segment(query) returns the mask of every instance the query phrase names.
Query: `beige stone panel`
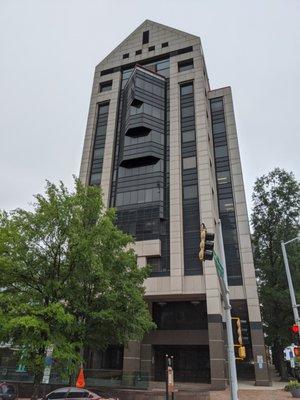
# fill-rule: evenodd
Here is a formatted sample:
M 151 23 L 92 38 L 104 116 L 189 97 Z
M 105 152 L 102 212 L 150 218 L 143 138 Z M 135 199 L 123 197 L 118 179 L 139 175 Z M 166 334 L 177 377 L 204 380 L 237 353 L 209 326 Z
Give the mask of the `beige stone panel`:
M 248 304 L 248 307 L 249 321 L 261 321 L 261 315 L 259 306 L 253 306 Z
M 222 309 L 221 306 L 221 302 L 219 297 L 213 297 L 211 298 L 207 298 L 207 313 L 210 314 L 220 314 Z
M 184 294 L 185 293 L 196 293 L 205 294 L 205 284 L 203 275 L 199 275 L 197 276 L 184 276 L 183 281 Z
M 245 289 L 246 291 L 247 298 L 254 298 L 254 299 L 258 298 L 257 288 L 256 284 L 252 285 L 246 285 Z
M 243 286 L 231 286 L 229 287 L 230 295 L 230 300 L 232 300 L 245 299 L 246 297 L 245 291 Z
M 249 234 L 247 235 L 240 235 L 240 245 L 241 249 L 251 249 L 251 245 L 250 236 Z
M 253 267 L 253 263 L 244 263 L 244 259 L 243 262 L 243 268 L 244 278 L 246 282 L 247 278 L 255 278 L 255 271 Z
M 183 292 L 182 283 L 182 276 L 171 276 L 170 278 L 171 288 L 171 292 L 181 293 Z

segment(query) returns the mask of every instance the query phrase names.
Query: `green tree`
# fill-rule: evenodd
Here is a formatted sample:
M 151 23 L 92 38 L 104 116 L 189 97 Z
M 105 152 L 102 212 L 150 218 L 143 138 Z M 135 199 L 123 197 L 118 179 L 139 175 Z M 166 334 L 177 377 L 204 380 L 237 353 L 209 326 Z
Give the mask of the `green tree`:
M 300 187 L 293 174 L 278 168 L 256 180 L 253 195 L 253 211 L 251 219 L 254 231 L 253 236 L 254 256 L 256 272 L 258 277 L 260 300 L 262 304 L 262 314 L 267 343 L 273 348 L 275 364 L 282 378 L 286 378 L 286 370 L 283 358 L 283 350 L 286 345 L 291 343 L 291 335 L 288 329 L 293 322 L 293 315 L 280 244 L 281 240 L 287 241 L 297 236 L 299 231 Z M 298 301 L 300 300 L 300 270 L 299 243 L 291 243 L 287 248 L 293 279 L 294 286 L 296 290 Z
M 0 341 L 8 342 L 21 349 L 22 363 L 34 374 L 36 389 L 34 396 L 36 397 L 43 373 L 45 350 L 50 344 L 54 346 L 53 356 L 56 361 L 56 367 L 67 374 L 74 373 L 82 359 L 83 350 L 85 346 L 104 349 L 111 344 L 125 344 L 131 339 L 141 339 L 144 333 L 154 327 L 144 299 L 143 281 L 148 275 L 148 269 L 138 267 L 136 255 L 131 248 L 132 238 L 118 229 L 115 223 L 115 210 L 105 209 L 102 200 L 101 189 L 93 187 L 85 187 L 76 179 L 74 192 L 69 192 L 63 184 L 57 185 L 47 182 L 45 194 L 36 196 L 33 211 L 18 209 L 10 213 L 3 212 L 0 216 L 0 317 Z

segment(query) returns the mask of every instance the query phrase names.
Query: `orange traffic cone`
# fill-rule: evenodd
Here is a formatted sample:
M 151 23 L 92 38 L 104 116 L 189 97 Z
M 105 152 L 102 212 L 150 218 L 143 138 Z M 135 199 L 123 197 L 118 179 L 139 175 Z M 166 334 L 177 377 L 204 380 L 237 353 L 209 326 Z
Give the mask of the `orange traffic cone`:
M 85 386 L 85 382 L 83 368 L 81 367 L 77 378 L 76 385 L 77 388 L 84 388 Z

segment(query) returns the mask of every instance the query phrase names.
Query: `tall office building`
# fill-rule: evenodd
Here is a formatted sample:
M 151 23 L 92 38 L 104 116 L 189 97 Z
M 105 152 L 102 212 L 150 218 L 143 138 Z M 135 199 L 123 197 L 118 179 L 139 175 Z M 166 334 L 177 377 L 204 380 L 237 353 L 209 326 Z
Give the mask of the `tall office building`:
M 268 377 L 261 319 L 253 261 L 247 212 L 231 91 L 230 87 L 210 89 L 200 38 L 196 36 L 150 21 L 146 20 L 104 59 L 96 66 L 87 124 L 80 174 L 80 179 L 87 185 L 100 185 L 103 190 L 105 205 L 116 208 L 119 227 L 135 237 L 139 265 L 151 264 L 152 274 L 145 282 L 146 298 L 158 329 L 147 334 L 141 342 L 132 342 L 124 349 L 110 348 L 106 356 L 93 357 L 90 367 L 118 369 L 126 373 L 139 371 L 150 376 L 153 381 L 164 380 L 164 354 L 174 355 L 175 365 L 175 380 L 181 382 L 208 382 L 214 390 L 226 387 L 226 331 L 224 327 L 224 315 L 216 269 L 213 261 L 200 262 L 198 257 L 200 223 L 204 222 L 208 230 L 217 233 L 216 224 L 221 218 L 233 316 L 241 318 L 247 354 L 245 361 L 237 360 L 239 376 L 252 375 L 258 385 L 268 385 Z M 215 249 L 219 253 L 219 238 L 216 234 Z

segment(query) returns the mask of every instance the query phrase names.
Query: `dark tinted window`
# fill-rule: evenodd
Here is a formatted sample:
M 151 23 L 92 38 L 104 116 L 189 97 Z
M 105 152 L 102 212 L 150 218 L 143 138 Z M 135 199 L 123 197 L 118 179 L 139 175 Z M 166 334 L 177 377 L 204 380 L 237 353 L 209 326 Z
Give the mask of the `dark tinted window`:
M 50 393 L 47 397 L 47 399 L 60 399 L 65 398 L 65 397 L 67 393 L 68 392 L 52 392 L 54 393 Z
M 195 141 L 195 131 L 193 130 L 190 131 L 182 132 L 182 142 L 184 143 L 192 141 Z
M 142 44 L 146 44 L 149 43 L 149 31 L 144 31 L 143 33 Z
M 147 49 L 150 51 L 154 51 L 155 50 L 155 46 L 151 46 Z
M 138 55 L 142 54 L 142 50 L 140 50 L 142 49 L 138 50 L 134 53 L 137 55 Z
M 168 42 L 164 42 L 163 44 L 162 42 L 162 48 L 167 47 L 168 47 L 169 43 Z
M 193 185 L 191 186 L 187 186 L 183 188 L 184 198 L 185 199 L 197 198 L 198 195 L 197 190 L 197 185 Z
M 112 80 L 104 82 L 102 82 L 100 84 L 100 92 L 103 92 L 108 91 L 112 89 Z
M 123 53 L 123 59 L 125 59 L 129 58 L 129 53 L 125 53 L 124 55 Z
M 207 316 L 206 305 L 205 301 L 181 301 L 177 302 L 165 302 L 153 303 L 153 319 L 156 324 L 158 329 L 165 330 L 188 330 L 207 329 Z
M 89 393 L 86 391 L 70 391 L 69 393 L 68 391 L 67 398 L 76 398 L 74 399 L 81 398 L 88 398 Z
M 193 84 L 191 83 L 189 84 L 181 85 L 180 90 L 181 88 L 181 95 L 183 95 L 192 94 L 193 92 Z
M 193 63 L 193 59 L 189 59 L 187 60 L 183 60 L 185 61 L 178 62 L 178 71 L 180 72 L 192 69 L 194 68 Z

